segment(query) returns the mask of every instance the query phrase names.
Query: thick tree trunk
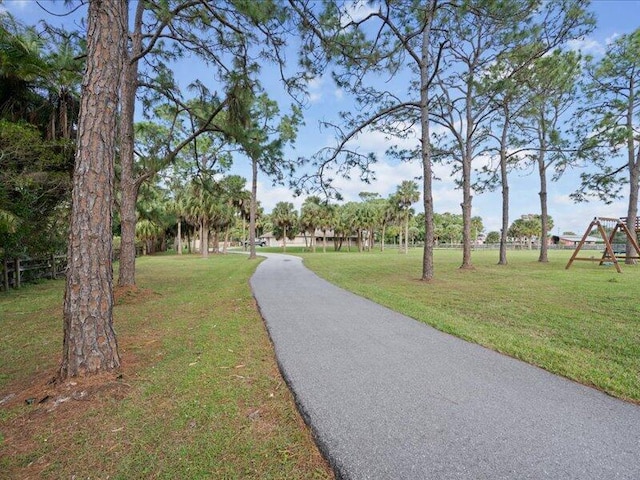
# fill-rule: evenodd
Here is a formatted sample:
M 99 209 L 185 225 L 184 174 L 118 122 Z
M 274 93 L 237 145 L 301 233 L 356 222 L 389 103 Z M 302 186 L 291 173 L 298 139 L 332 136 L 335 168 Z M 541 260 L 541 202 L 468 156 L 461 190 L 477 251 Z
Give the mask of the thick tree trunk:
M 127 6 L 125 0 L 94 0 L 89 3 L 87 38 L 87 63 L 83 81 L 72 197 L 72 208 L 68 252 L 68 264 L 63 313 L 63 354 L 59 372 L 59 379 L 111 370 L 121 366 L 113 324 L 112 215 L 119 85 L 126 45 Z
M 135 232 L 137 219 L 136 206 L 140 183 L 135 177 L 134 164 L 134 134 L 133 130 L 135 106 L 135 97 L 137 88 L 138 64 L 137 60 L 131 61 L 142 49 L 142 37 L 141 33 L 142 15 L 145 2 L 139 2 L 136 10 L 135 27 L 132 36 L 132 52 L 124 56 L 124 63 L 122 77 L 120 122 L 119 126 L 121 174 L 120 187 L 121 192 L 120 205 L 121 235 L 121 245 L 119 261 L 119 269 L 118 286 L 123 287 L 130 287 L 135 285 Z
M 122 161 L 120 209 L 121 231 L 121 246 L 119 258 L 119 268 L 118 285 L 121 287 L 130 287 L 135 285 L 135 263 L 136 253 L 135 234 L 137 218 L 136 208 L 136 204 L 138 193 L 138 185 L 125 179 L 129 174 L 129 169 L 125 167 L 126 162 Z M 123 144 L 121 151 L 126 150 Z

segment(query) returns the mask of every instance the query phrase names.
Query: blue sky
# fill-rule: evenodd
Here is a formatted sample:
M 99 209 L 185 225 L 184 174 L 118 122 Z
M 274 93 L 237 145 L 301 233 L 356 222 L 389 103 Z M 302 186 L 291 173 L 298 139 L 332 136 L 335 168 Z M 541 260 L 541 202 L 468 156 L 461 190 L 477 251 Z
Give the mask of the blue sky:
M 337 120 L 337 112 L 348 109 L 350 105 L 350 99 L 336 87 L 328 75 L 311 82 L 308 106 L 304 112 L 306 125 L 301 129 L 295 148 L 287 153 L 293 156 L 310 156 L 318 149 L 333 142 L 330 132 L 320 130 L 317 123 L 321 120 Z M 558 182 L 548 183 L 549 211 L 554 220 L 553 234 L 570 230 L 581 234 L 594 216 L 625 216 L 627 207 L 626 197 L 609 205 L 596 201 L 575 205 L 568 195 L 578 186 L 579 171 L 568 171 Z M 376 179 L 370 185 L 354 180 L 337 179 L 336 183 L 346 201 L 357 200 L 360 191 L 376 192 L 385 197 L 394 192 L 396 187 L 403 181 L 420 176 L 421 168 L 420 163 L 398 163 L 386 158 L 384 153 L 392 143 L 381 134 L 373 132 L 365 132 L 359 136 L 356 142 L 362 152 L 374 152 L 379 160 L 375 167 Z M 591 7 L 597 18 L 597 29 L 589 36 L 571 46 L 595 56 L 601 55 L 607 42 L 621 34 L 628 33 L 640 27 L 640 0 L 594 0 Z M 515 171 L 511 176 L 511 198 L 510 215 L 512 220 L 523 214 L 539 212 L 539 185 L 536 171 Z M 436 174 L 441 180 L 435 182 L 433 195 L 435 210 L 441 213 L 445 212 L 460 213 L 461 191 L 457 190 L 451 179 L 448 167 L 436 166 Z M 486 232 L 499 229 L 501 215 L 500 208 L 500 192 L 474 194 L 473 214 L 483 217 Z M 268 213 L 278 201 L 291 200 L 298 209 L 305 197 L 294 198 L 292 192 L 283 186 L 273 187 L 268 179 L 261 176 L 258 197 Z M 35 23 L 40 19 L 47 16 L 33 0 L 5 0 L 0 7 L 9 11 L 26 23 Z M 204 65 L 196 64 L 192 59 L 183 63 L 190 68 L 179 68 L 176 74 L 181 83 L 187 84 L 195 77 L 210 77 Z M 244 159 L 238 159 L 233 173 L 238 173 L 249 178 L 249 169 Z M 64 12 L 63 3 L 44 0 L 42 4 L 55 11 Z M 265 70 L 265 84 L 269 81 L 269 71 Z M 59 19 L 53 22 L 59 24 L 69 20 Z M 286 101 L 286 97 L 276 94 L 276 98 Z M 419 202 L 415 207 L 420 212 L 422 206 Z

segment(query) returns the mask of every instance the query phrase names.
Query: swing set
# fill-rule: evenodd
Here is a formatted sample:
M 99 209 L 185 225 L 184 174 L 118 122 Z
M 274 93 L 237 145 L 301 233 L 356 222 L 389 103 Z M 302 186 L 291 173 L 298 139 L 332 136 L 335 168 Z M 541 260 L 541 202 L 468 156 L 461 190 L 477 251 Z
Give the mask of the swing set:
M 565 268 L 569 269 L 572 264 L 575 260 L 584 261 L 598 261 L 601 266 L 606 262 L 610 262 L 615 266 L 618 273 L 622 273 L 618 259 L 624 260 L 631 259 L 636 260 L 640 259 L 640 248 L 634 236 L 631 232 L 626 217 L 617 218 L 595 217 L 588 227 Z M 605 244 L 605 249 L 600 259 L 593 257 L 577 257 L 587 238 L 591 233 L 594 228 L 597 228 Z M 625 233 L 626 238 L 636 251 L 637 256 L 627 256 L 625 251 L 614 251 L 612 245 L 615 235 L 619 232 Z M 640 234 L 640 217 L 635 217 L 635 224 L 630 227 L 634 229 L 636 234 Z M 607 230 L 611 231 L 607 236 Z

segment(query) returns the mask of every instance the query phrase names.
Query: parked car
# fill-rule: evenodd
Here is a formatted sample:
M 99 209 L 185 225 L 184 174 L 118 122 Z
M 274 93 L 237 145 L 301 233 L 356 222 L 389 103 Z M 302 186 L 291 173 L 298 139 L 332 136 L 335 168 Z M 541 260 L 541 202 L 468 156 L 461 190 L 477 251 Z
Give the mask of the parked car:
M 262 247 L 266 246 L 266 240 L 262 238 L 260 238 L 255 240 L 255 245 L 258 246 Z M 244 242 L 244 246 L 247 247 L 251 244 L 250 243 L 248 240 Z

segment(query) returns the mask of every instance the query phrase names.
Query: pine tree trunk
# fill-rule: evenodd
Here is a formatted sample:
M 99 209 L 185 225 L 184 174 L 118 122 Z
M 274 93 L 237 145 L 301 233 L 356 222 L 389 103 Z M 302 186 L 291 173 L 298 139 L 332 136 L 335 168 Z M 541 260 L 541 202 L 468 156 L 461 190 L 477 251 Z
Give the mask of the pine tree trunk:
M 432 190 L 432 165 L 430 141 L 428 85 L 430 61 L 430 30 L 435 8 L 435 0 L 430 0 L 429 5 L 429 18 L 428 23 L 423 33 L 421 53 L 420 78 L 421 78 L 420 99 L 421 147 L 421 154 L 423 177 L 423 204 L 425 215 L 425 238 L 422 263 L 422 275 L 421 280 L 426 281 L 432 280 L 434 275 L 433 253 L 434 243 L 434 225 L 433 221 L 434 213 Z
M 252 178 L 251 195 L 250 212 L 249 235 L 249 259 L 257 259 L 255 242 L 257 207 L 257 186 L 258 168 L 257 159 L 253 158 L 251 159 L 252 165 Z
M 640 148 L 637 154 L 636 160 L 630 171 L 629 200 L 627 215 L 627 226 L 630 233 L 637 241 L 637 233 L 635 228 L 636 224 L 636 219 L 638 215 L 638 195 L 640 171 Z M 636 264 L 635 260 L 629 257 L 638 255 L 630 241 L 627 241 L 626 246 L 626 257 L 625 264 Z
M 133 130 L 138 70 L 138 62 L 130 60 L 142 50 L 141 17 L 145 2 L 140 2 L 137 7 L 136 16 L 136 26 L 132 35 L 132 53 L 125 56 L 122 77 L 120 122 L 119 126 L 121 174 L 120 187 L 121 191 L 120 206 L 121 236 L 121 245 L 119 261 L 119 269 L 118 286 L 123 287 L 135 286 L 135 260 L 136 256 L 135 233 L 137 219 L 136 206 L 139 189 L 139 183 L 135 177 L 134 162 L 134 134 Z
M 507 237 L 509 225 L 509 193 L 507 157 L 507 138 L 509 127 L 509 121 L 510 115 L 508 106 L 504 105 L 504 119 L 505 123 L 502 130 L 500 153 L 500 177 L 502 189 L 502 225 L 500 235 L 499 260 L 497 265 L 507 265 Z
M 541 210 L 541 221 L 540 244 L 540 252 L 538 261 L 544 263 L 548 263 L 548 247 L 547 243 L 548 221 L 547 189 L 545 159 L 545 153 L 546 145 L 543 145 L 540 151 L 538 161 L 540 180 L 540 193 L 539 191 Z
M 126 44 L 127 6 L 124 0 L 95 0 L 90 2 L 88 14 L 86 70 L 83 79 L 72 197 L 72 208 L 68 252 L 68 267 L 63 312 L 63 354 L 58 376 L 61 380 L 71 377 L 91 374 L 118 368 L 120 364 L 116 337 L 113 326 L 112 215 L 119 87 Z
M 471 212 L 472 208 L 471 181 L 471 167 L 472 155 L 471 138 L 467 138 L 465 151 L 462 168 L 463 184 L 463 202 L 461 203 L 463 222 L 463 230 L 462 234 L 463 248 L 463 260 L 460 269 L 469 269 L 473 268 L 471 260 Z M 468 129 L 473 128 L 469 125 Z
M 628 144 L 629 187 L 629 200 L 627 214 L 627 228 L 637 243 L 637 233 L 635 229 L 636 221 L 638 214 L 638 195 L 640 176 L 640 144 L 636 153 L 636 142 L 633 133 L 634 103 L 630 102 L 627 114 L 627 124 L 629 135 L 627 140 Z M 626 241 L 626 257 L 625 264 L 635 264 L 636 260 L 629 257 L 638 255 L 630 241 Z M 634 85 L 632 83 L 631 94 L 632 99 L 635 91 Z

